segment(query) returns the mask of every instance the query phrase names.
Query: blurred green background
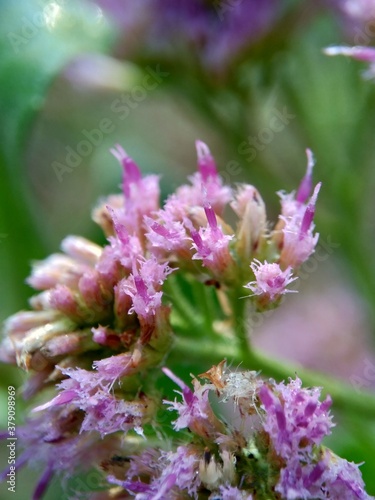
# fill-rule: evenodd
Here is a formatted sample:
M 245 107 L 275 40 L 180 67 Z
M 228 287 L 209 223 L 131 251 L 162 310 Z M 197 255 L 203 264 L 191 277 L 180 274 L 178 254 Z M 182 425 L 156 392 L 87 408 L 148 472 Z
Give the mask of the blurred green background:
M 201 71 L 155 55 L 129 61 L 121 58 L 122 30 L 106 10 L 93 3 L 18 1 L 3 0 L 0 28 L 0 133 L 0 256 L 1 296 L 0 320 L 25 307 L 32 290 L 24 284 L 32 262 L 58 250 L 61 239 L 68 234 L 80 234 L 104 244 L 104 238 L 89 217 L 98 197 L 118 191 L 122 172 L 108 149 L 119 142 L 145 171 L 161 173 L 163 197 L 173 190 L 196 166 L 194 142 L 198 137 L 208 143 L 217 161 L 219 171 L 229 183 L 245 181 L 255 184 L 266 202 L 270 221 L 276 221 L 279 205 L 276 190 L 294 190 L 305 171 L 305 148 L 311 147 L 317 162 L 313 178 L 323 183 L 315 221 L 323 242 L 335 242 L 327 258 L 306 268 L 298 296 L 289 298 L 282 308 L 255 328 L 254 343 L 271 353 L 335 375 L 349 381 L 361 376 L 367 389 L 373 389 L 375 376 L 369 378 L 365 367 L 375 363 L 375 251 L 375 169 L 375 112 L 375 85 L 362 78 L 363 63 L 325 56 L 321 49 L 330 44 L 354 43 L 335 11 L 322 2 L 321 8 L 311 8 L 311 2 L 285 2 L 293 15 L 280 24 L 277 36 L 270 36 L 233 67 L 225 78 L 206 77 Z M 366 422 L 336 414 L 337 427 L 330 444 L 337 453 L 351 461 L 366 462 L 362 469 L 370 493 L 375 494 L 375 428 Z M 285 126 L 257 149 L 255 156 L 245 144 L 249 137 L 263 137 L 273 116 L 286 110 L 289 117 Z M 0 484 L 0 498 L 25 499 L 35 475 L 27 471 L 19 476 L 17 494 L 11 494 Z M 24 377 L 13 367 L 1 365 L 1 396 L 5 398 L 8 384 L 19 387 Z M 76 166 L 67 168 L 67 153 L 81 150 Z M 138 92 L 147 73 L 152 75 L 157 85 Z M 0 405 L 0 426 L 6 425 L 6 402 Z M 88 133 L 95 143 L 87 153 L 82 144 Z M 24 405 L 18 397 L 17 408 L 19 418 Z M 65 494 L 50 490 L 46 498 Z M 127 103 L 119 113 L 119 102 Z M 92 131 L 102 128 L 101 136 Z

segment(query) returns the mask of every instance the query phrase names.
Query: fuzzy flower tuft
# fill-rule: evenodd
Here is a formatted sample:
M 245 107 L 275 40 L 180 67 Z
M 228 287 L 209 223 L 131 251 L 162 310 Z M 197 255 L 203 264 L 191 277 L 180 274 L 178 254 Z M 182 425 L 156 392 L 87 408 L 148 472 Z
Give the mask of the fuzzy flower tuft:
M 294 192 L 287 194 L 279 192 L 282 209 L 279 222 L 275 229 L 274 234 L 276 240 L 280 248 L 280 257 L 279 261 L 282 268 L 288 267 L 297 268 L 311 256 L 314 251 L 318 241 L 319 235 L 313 233 L 315 227 L 313 221 L 317 199 L 321 187 L 321 183 L 316 184 L 313 193 L 309 199 L 312 185 L 312 177 L 313 159 L 311 151 L 307 150 L 308 163 L 306 175 L 302 180 L 296 196 Z
M 314 446 L 321 444 L 322 438 L 329 434 L 333 425 L 329 410 L 332 402 L 329 396 L 323 402 L 319 402 L 320 388 L 308 389 L 302 389 L 302 381 L 297 378 L 291 381 L 287 385 L 283 383 L 270 386 L 264 383 L 259 392 L 259 396 L 266 413 L 264 428 L 270 436 L 276 451 L 284 459 L 298 458 L 302 460 L 311 455 Z
M 215 277 L 220 278 L 231 266 L 233 262 L 229 249 L 229 243 L 234 236 L 225 234 L 218 224 L 216 215 L 211 206 L 208 205 L 204 208 L 207 219 L 208 225 L 198 231 L 192 230 L 191 235 L 193 242 L 192 248 L 197 251 L 192 258 L 198 260 L 202 260 L 204 266 L 211 270 Z
M 286 293 L 292 293 L 297 291 L 295 290 L 291 290 L 286 288 L 289 284 L 297 279 L 297 277 L 292 277 L 292 270 L 290 266 L 283 271 L 277 263 L 268 263 L 266 260 L 263 264 L 259 260 L 255 260 L 250 266 L 255 276 L 255 281 L 250 282 L 244 287 L 251 290 L 253 294 L 261 296 L 264 301 L 274 301 L 276 300 Z

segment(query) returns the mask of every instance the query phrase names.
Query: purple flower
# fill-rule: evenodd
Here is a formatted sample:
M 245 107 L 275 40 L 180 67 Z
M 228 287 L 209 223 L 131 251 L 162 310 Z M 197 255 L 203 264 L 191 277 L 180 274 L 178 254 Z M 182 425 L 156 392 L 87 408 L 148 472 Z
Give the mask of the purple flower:
M 280 257 L 280 262 L 284 266 L 290 265 L 294 268 L 298 267 L 309 258 L 314 251 L 320 234 L 313 234 L 314 227 L 313 220 L 315 209 L 315 205 L 321 184 L 318 184 L 315 188 L 313 195 L 304 211 L 297 211 L 292 217 L 279 217 L 284 221 L 283 234 L 283 240 L 282 249 Z
M 157 339 L 153 342 L 149 343 L 153 345 L 143 345 L 141 339 L 133 346 L 131 351 L 111 356 L 94 362 L 93 367 L 98 370 L 99 376 L 106 380 L 110 380 L 112 386 L 117 380 L 127 376 L 131 376 L 140 372 L 148 367 L 158 364 L 164 355 L 164 350 L 158 350 L 160 339 Z M 167 326 L 165 324 L 160 336 L 168 338 L 168 333 L 163 329 Z M 162 342 L 163 347 L 167 347 L 169 342 L 164 340 Z M 158 330 L 159 326 L 155 328 Z
M 217 171 L 213 158 L 207 145 L 201 141 L 197 141 L 196 144 L 198 159 L 198 172 L 189 177 L 192 186 L 184 185 L 179 187 L 176 191 L 175 195 L 171 197 L 170 203 L 166 202 L 166 209 L 172 212 L 188 215 L 187 209 L 194 207 L 201 207 L 205 205 L 210 205 L 216 214 L 221 215 L 226 205 L 232 199 L 232 191 L 230 187 L 223 185 L 223 182 Z
M 68 256 L 58 254 L 54 254 L 43 261 L 34 264 L 31 276 L 27 279 L 27 283 L 37 290 L 44 290 L 49 289 L 59 284 L 73 287 L 77 287 L 79 280 L 90 268 L 90 266 Z
M 353 500 L 368 500 L 374 498 L 366 493 L 364 483 L 357 465 L 341 458 L 336 455 L 330 450 L 326 449 L 322 461 L 326 467 L 322 479 L 326 485 L 323 488 L 328 498 L 353 498 Z
M 288 461 L 286 467 L 281 470 L 280 479 L 275 489 L 284 497 L 292 500 L 294 499 L 317 499 L 344 498 L 350 500 L 368 500 L 373 497 L 369 496 L 365 491 L 364 483 L 357 465 L 349 462 L 336 456 L 330 450 L 326 449 L 322 453 L 320 460 L 318 460 L 302 463 L 295 457 Z
M 232 195 L 231 189 L 223 184 L 218 174 L 214 160 L 207 146 L 202 141 L 197 141 L 198 165 L 198 172 L 190 177 L 191 185 L 185 185 L 178 188 L 175 193 L 168 198 L 163 209 L 156 211 L 153 217 L 145 217 L 146 235 L 150 245 L 150 249 L 158 258 L 167 257 L 189 267 L 189 261 L 198 259 L 215 274 L 221 276 L 232 263 L 228 248 L 228 244 L 233 235 L 224 234 L 218 223 L 216 214 L 221 215 L 225 206 L 231 199 Z M 201 227 L 204 220 L 202 206 L 208 222 L 208 227 Z M 195 255 L 191 250 L 196 250 Z M 193 247 L 190 246 L 193 239 Z
M 192 230 L 191 235 L 193 242 L 193 247 L 196 251 L 192 258 L 198 260 L 202 260 L 204 266 L 208 268 L 213 274 L 217 278 L 221 279 L 225 274 L 234 264 L 229 249 L 229 242 L 233 239 L 233 235 L 224 234 L 223 230 L 218 224 L 215 213 L 209 204 L 204 208 L 208 223 L 206 227 L 198 229 L 199 231 Z
M 125 294 L 131 297 L 132 305 L 128 312 L 129 314 L 136 313 L 140 321 L 143 328 L 154 325 L 156 312 L 162 307 L 161 299 L 162 295 L 161 287 L 167 277 L 173 270 L 166 263 L 160 264 L 153 256 L 152 258 L 140 260 L 133 265 L 133 271 L 128 277 L 124 279 L 118 284 Z
M 153 254 L 159 257 L 168 254 L 172 256 L 175 254 L 177 259 L 185 259 L 189 258 L 191 253 L 189 247 L 190 238 L 187 235 L 186 229 L 183 223 L 178 220 L 174 220 L 167 210 L 159 210 L 157 213 L 157 220 L 149 217 L 145 218 L 145 224 L 147 229 L 146 236 L 150 244 L 150 248 Z
M 263 302 L 266 301 L 275 301 L 282 295 L 286 293 L 291 293 L 297 291 L 286 289 L 287 285 L 296 280 L 298 277 L 292 277 L 292 270 L 290 266 L 284 271 L 282 271 L 279 265 L 275 263 L 270 264 L 266 260 L 263 264 L 259 261 L 255 259 L 250 266 L 255 276 L 256 280 L 248 283 L 245 287 L 250 289 L 254 295 L 259 295 Z
M 61 369 L 62 373 L 68 377 L 59 384 L 61 391 L 56 397 L 47 403 L 36 408 L 32 411 L 42 411 L 55 406 L 70 405 L 83 412 L 84 417 L 79 432 L 90 431 L 98 431 L 102 437 L 115 432 L 133 429 L 138 433 L 142 434 L 142 424 L 149 419 L 149 410 L 152 406 L 150 400 L 144 397 L 131 401 L 125 401 L 114 396 L 110 391 L 111 380 L 107 374 L 103 375 L 100 371 L 94 372 L 81 369 Z
M 115 234 L 108 237 L 110 245 L 104 248 L 102 256 L 97 265 L 96 268 L 101 274 L 114 283 L 119 280 L 119 266 L 123 267 L 126 271 L 131 271 L 134 260 L 144 253 L 140 239 L 135 234 L 131 235 L 123 224 L 119 222 L 119 219 L 114 209 L 109 204 L 106 208 L 109 213 Z M 112 279 L 111 273 L 114 275 Z
M 142 451 L 138 454 L 132 456 L 130 462 L 129 459 L 123 460 L 118 460 L 122 457 L 115 456 L 115 460 L 111 460 L 103 464 L 103 469 L 109 473 L 106 478 L 109 483 L 117 485 L 134 495 L 137 499 L 146 498 L 141 495 L 150 495 L 152 492 L 152 485 L 156 483 L 158 478 L 163 470 L 164 464 L 164 456 L 160 449 L 155 449 L 149 448 Z M 128 465 L 123 471 L 121 466 L 125 461 Z M 141 479 L 148 478 L 147 482 Z
M 159 493 L 159 496 L 153 497 L 163 499 L 165 494 L 174 486 L 176 486 L 181 490 L 186 491 L 189 495 L 194 496 L 196 495 L 199 484 L 198 469 L 198 458 L 193 447 L 185 446 L 179 446 L 174 454 L 169 452 L 162 454 L 162 461 L 164 457 L 164 468 L 159 480 L 153 483 L 153 490 Z M 164 489 L 164 496 L 162 492 L 166 485 L 168 485 L 168 489 Z
M 159 185 L 159 177 L 155 175 L 150 175 L 142 178 L 141 173 L 138 167 L 135 163 L 127 154 L 119 144 L 111 150 L 113 154 L 123 166 L 123 181 L 124 205 L 122 209 L 113 208 L 119 223 L 123 225 L 126 231 L 131 235 L 141 235 L 143 217 L 150 214 L 159 208 L 159 198 L 160 194 Z
M 82 237 L 78 236 L 68 236 L 62 241 L 61 245 L 61 249 L 68 255 L 72 258 L 83 263 L 88 265 L 93 266 L 98 262 L 102 254 L 103 249 L 99 246 L 92 242 Z
M 312 171 L 314 164 L 313 157 L 311 151 L 307 149 L 306 152 L 308 160 L 306 173 L 299 186 L 297 194 L 294 192 L 287 194 L 282 191 L 278 193 L 281 199 L 281 211 L 280 220 L 274 231 L 274 237 L 281 250 L 279 262 L 282 268 L 286 268 L 290 266 L 295 269 L 308 259 L 315 249 L 319 236 L 318 234 L 313 234 L 314 227 L 313 220 L 315 212 L 315 206 L 320 189 L 321 183 L 317 184 L 310 199 L 309 198 L 312 188 Z
M 175 452 L 171 452 L 151 450 L 147 450 L 139 455 L 132 457 L 131 463 L 126 475 L 126 480 L 120 479 L 113 476 L 108 477 L 109 482 L 122 486 L 126 490 L 135 495 L 137 500 L 146 500 L 152 498 L 153 500 L 172 499 L 177 499 L 179 492 L 184 491 L 193 497 L 196 497 L 197 490 L 200 484 L 198 473 L 199 459 L 194 446 L 179 446 Z M 149 476 L 149 482 L 143 482 L 138 478 Z
M 63 482 L 78 473 L 85 472 L 108 457 L 109 450 L 115 450 L 119 444 L 118 438 L 114 436 L 108 436 L 99 441 L 96 434 L 87 432 L 79 433 L 82 422 L 82 414 L 79 410 L 69 407 L 53 406 L 31 418 L 24 425 L 17 427 L 17 433 L 19 453 L 16 464 L 17 471 L 26 464 L 32 467 L 44 466 L 44 471 L 39 478 L 32 498 L 36 500 L 41 499 L 47 488 L 55 476 L 60 478 Z M 0 476 L 0 480 L 4 480 L 8 469 Z
M 260 4 L 253 0 L 243 0 L 239 2 L 224 1 L 207 3 L 202 0 L 184 0 L 177 3 L 170 0 L 142 0 L 136 3 L 126 2 L 97 0 L 98 3 L 112 13 L 115 21 L 121 25 L 124 41 L 125 58 L 149 55 L 159 61 L 161 57 L 178 58 L 179 65 L 185 59 L 194 61 L 202 66 L 206 72 L 224 73 L 228 66 L 255 44 L 260 42 L 275 26 L 286 9 L 284 3 L 279 3 L 274 0 L 267 0 Z
M 174 428 L 177 430 L 188 428 L 195 433 L 204 437 L 212 436 L 216 432 L 222 429 L 222 425 L 219 420 L 215 417 L 208 400 L 208 394 L 209 388 L 205 386 L 201 386 L 198 381 L 194 378 L 194 392 L 180 379 L 173 374 L 169 369 L 165 368 L 162 371 L 177 384 L 182 389 L 183 393 L 177 392 L 183 396 L 183 403 L 167 401 L 163 403 L 170 405 L 169 410 L 171 411 L 175 410 L 179 413 L 179 417 L 174 423 Z
M 286 193 L 283 191 L 279 191 L 278 194 L 281 199 L 281 215 L 286 218 L 290 218 L 295 216 L 298 214 L 302 216 L 307 206 L 305 205 L 312 193 L 312 182 L 313 168 L 315 163 L 312 151 L 306 148 L 307 164 L 305 175 L 301 181 L 299 186 L 297 192 Z
M 135 454 L 128 460 L 119 458 L 108 462 L 103 468 L 109 472 L 108 481 L 121 487 L 139 500 L 160 499 L 197 498 L 201 496 L 223 500 L 251 499 L 260 496 L 267 498 L 314 499 L 342 498 L 366 500 L 370 498 L 365 492 L 363 482 L 357 466 L 338 457 L 321 445 L 322 438 L 329 434 L 332 423 L 329 413 L 330 399 L 319 401 L 320 388 L 302 389 L 300 379 L 292 380 L 287 384 L 261 380 L 256 372 L 230 372 L 223 362 L 199 376 L 208 379 L 210 383 L 202 385 L 194 378 L 192 390 L 166 367 L 163 372 L 181 388 L 182 403 L 164 401 L 180 415 L 175 424 L 176 431 L 188 427 L 191 432 L 188 443 L 164 450 L 150 447 Z M 115 465 L 126 464 L 119 468 Z
M 43 462 L 45 470 L 37 487 L 36 498 L 42 494 L 51 478 L 60 469 L 70 474 L 70 464 L 60 463 L 60 457 L 67 462 L 69 453 L 83 460 L 84 452 L 93 452 L 93 462 L 107 473 L 109 484 L 116 486 L 107 495 L 134 495 L 138 500 L 206 496 L 225 499 L 249 499 L 261 494 L 272 499 L 276 490 L 288 497 L 319 497 L 318 491 L 333 497 L 338 492 L 355 492 L 358 498 L 363 489 L 358 468 L 328 453 L 320 444 L 333 425 L 329 413 L 330 399 L 320 402 L 320 389 L 302 389 L 299 379 L 288 384 L 263 381 L 256 372 L 229 371 L 224 361 L 198 376 L 209 381 L 201 384 L 195 377 L 191 388 L 166 367 L 163 372 L 181 388 L 181 398 L 164 402 L 169 410 L 178 412 L 172 427 L 176 434 L 160 449 L 157 409 L 163 404 L 155 383 L 158 367 L 167 361 L 174 339 L 170 317 L 178 335 L 188 333 L 190 310 L 182 310 L 187 303 L 183 294 L 195 293 L 194 279 L 206 285 L 215 284 L 215 300 L 232 321 L 229 303 L 244 285 L 254 293 L 248 299 L 257 305 L 277 302 L 294 279 L 291 266 L 298 266 L 312 251 L 317 239 L 313 232 L 313 220 L 319 183 L 311 196 L 313 159 L 309 151 L 307 171 L 296 194 L 281 195 L 282 211 L 279 226 L 272 232 L 268 231 L 264 203 L 254 186 L 240 185 L 235 193 L 222 182 L 210 151 L 204 143 L 197 141 L 198 171 L 190 179 L 190 185 L 181 186 L 159 207 L 159 190 L 156 176 L 142 177 L 137 166 L 119 146 L 114 152 L 124 168 L 123 194 L 108 197 L 95 210 L 93 216 L 105 233 L 108 243 L 102 248 L 80 237 L 69 237 L 62 242 L 62 252 L 34 266 L 30 283 L 42 292 L 31 299 L 32 312 L 21 312 L 6 321 L 2 357 L 33 372 L 24 390 L 28 398 L 52 384 L 57 384 L 57 393 L 33 410 L 40 415 L 31 421 L 38 427 L 21 433 L 25 448 L 35 448 L 38 462 Z M 229 203 L 237 218 L 235 230 L 223 219 L 224 210 Z M 163 287 L 173 271 L 177 275 L 168 282 L 168 296 L 163 296 Z M 31 460 L 31 452 L 21 457 L 23 463 Z M 151 440 L 138 438 L 144 432 Z M 237 342 L 234 333 L 227 340 Z
M 271 386 L 264 384 L 259 391 L 259 396 L 266 413 L 266 418 L 263 426 L 270 436 L 276 452 L 284 459 L 289 459 L 294 456 L 302 459 L 311 453 L 313 447 L 320 444 L 324 436 L 328 435 L 333 424 L 329 411 L 331 400 L 328 396 L 323 402 L 319 402 L 320 388 L 308 389 L 302 389 L 302 381 L 297 378 L 286 385 L 282 383 Z
M 245 491 L 242 491 L 238 488 L 233 486 L 227 485 L 223 485 L 225 486 L 220 486 L 220 497 L 214 497 L 222 500 L 253 500 L 253 496 Z

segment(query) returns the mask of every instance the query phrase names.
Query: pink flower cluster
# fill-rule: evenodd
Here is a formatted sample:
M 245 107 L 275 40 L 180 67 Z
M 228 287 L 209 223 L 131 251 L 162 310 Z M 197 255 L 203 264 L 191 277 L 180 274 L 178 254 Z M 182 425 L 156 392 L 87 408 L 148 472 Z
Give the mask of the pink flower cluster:
M 318 238 L 313 233 L 313 215 L 319 184 L 310 199 L 312 160 L 309 155 L 308 171 L 297 194 L 282 195 L 282 213 L 279 223 L 272 232 L 268 228 L 264 204 L 257 190 L 252 185 L 242 184 L 233 189 L 224 185 L 208 147 L 198 140 L 198 171 L 189 178 L 190 184 L 180 186 L 160 207 L 158 176 L 152 175 L 143 177 L 138 167 L 119 145 L 112 151 L 123 167 L 123 194 L 111 195 L 94 209 L 93 218 L 102 228 L 109 242 L 103 247 L 78 236 L 69 236 L 62 243 L 62 252 L 34 264 L 28 283 L 40 292 L 29 300 L 33 311 L 22 311 L 7 319 L 0 354 L 2 361 L 17 364 L 31 373 L 23 389 L 24 397 L 29 398 L 57 383 L 58 395 L 34 409 L 33 417 L 23 431 L 24 449 L 35 448 L 35 461 L 44 463 L 45 471 L 36 490 L 43 492 L 53 474 L 73 471 L 77 462 L 58 459 L 67 455 L 69 447 L 73 456 L 80 457 L 84 450 L 96 450 L 95 435 L 109 443 L 108 454 L 113 454 L 116 446 L 121 447 L 121 436 L 130 432 L 142 434 L 162 403 L 154 388 L 153 370 L 162 364 L 173 347 L 174 337 L 170 320 L 174 302 L 173 281 L 166 298 L 164 289 L 170 275 L 195 277 L 197 282 L 215 286 L 224 301 L 230 297 L 240 300 L 244 285 L 254 293 L 248 299 L 263 308 L 273 307 L 295 279 L 293 272 L 314 250 Z M 214 439 L 226 433 L 225 424 L 215 417 L 207 397 L 207 390 L 196 387 L 194 392 L 184 386 L 184 404 L 173 403 L 180 416 L 175 424 L 175 431 L 187 427 L 200 436 Z M 218 452 L 221 462 L 202 466 L 207 477 L 203 482 L 208 487 L 213 476 L 225 474 L 233 469 L 231 462 L 232 452 L 225 450 Z M 164 474 L 160 491 L 171 486 L 174 475 L 182 482 L 187 473 L 182 470 Z M 232 209 L 237 219 L 234 227 L 226 221 L 226 211 Z M 229 497 L 236 494 L 223 481 L 219 489 Z M 30 460 L 31 456 L 26 450 L 18 465 Z M 185 468 L 195 460 L 186 458 Z M 48 437 L 52 431 L 57 437 Z
M 169 451 L 148 448 L 132 458 L 129 465 L 111 472 L 107 478 L 110 483 L 120 486 L 138 500 L 155 499 L 202 498 L 228 500 L 264 498 L 275 499 L 336 499 L 340 498 L 364 500 L 371 499 L 366 493 L 358 466 L 339 458 L 321 444 L 324 437 L 328 435 L 333 424 L 329 409 L 331 402 L 330 397 L 320 402 L 320 389 L 302 389 L 300 379 L 291 380 L 288 384 L 262 380 L 256 372 L 229 372 L 223 362 L 199 376 L 210 381 L 203 384 L 193 378 L 193 390 L 166 368 L 163 372 L 181 387 L 182 402 L 164 402 L 180 415 L 174 424 L 176 429 L 188 428 L 193 435 L 188 443 Z
M 311 198 L 313 160 L 309 151 L 307 172 L 296 195 L 281 193 L 282 209 L 279 222 L 273 231 L 268 231 L 264 204 L 257 190 L 251 185 L 241 184 L 234 190 L 223 184 L 210 151 L 204 143 L 197 141 L 198 161 L 198 172 L 190 177 L 190 184 L 179 187 L 160 208 L 158 177 L 153 175 L 142 177 L 138 167 L 119 145 L 112 151 L 123 167 L 123 194 L 110 196 L 93 211 L 93 218 L 103 228 L 109 243 L 103 248 L 79 236 L 70 236 L 62 242 L 63 254 L 54 254 L 42 262 L 36 263 L 28 283 L 42 293 L 30 299 L 34 312 L 21 312 L 10 318 L 5 325 L 6 338 L 3 343 L 2 359 L 40 372 L 42 366 L 49 378 L 56 364 L 73 355 L 74 363 L 68 362 L 67 367 L 78 364 L 77 360 L 82 354 L 106 346 L 116 350 L 125 350 L 136 344 L 144 346 L 157 337 L 155 330 L 159 321 L 165 323 L 168 313 L 162 299 L 162 287 L 169 274 L 178 269 L 210 279 L 224 287 L 246 287 L 251 290 L 259 307 L 263 308 L 276 303 L 281 296 L 289 291 L 287 286 L 297 278 L 292 274 L 313 252 L 319 236 L 314 234 L 313 216 L 320 184 L 317 185 Z M 224 209 L 231 207 L 238 218 L 236 229 L 224 220 Z M 60 378 L 55 371 L 52 380 Z

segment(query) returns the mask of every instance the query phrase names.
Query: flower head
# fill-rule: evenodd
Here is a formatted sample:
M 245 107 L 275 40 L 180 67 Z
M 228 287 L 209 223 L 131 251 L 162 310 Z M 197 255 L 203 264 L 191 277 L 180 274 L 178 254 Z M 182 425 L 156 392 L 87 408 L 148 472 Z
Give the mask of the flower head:
M 274 447 L 278 454 L 286 460 L 297 457 L 301 459 L 312 454 L 313 446 L 320 444 L 324 436 L 328 435 L 332 426 L 332 419 L 328 411 L 331 404 L 331 398 L 327 397 L 322 403 L 319 401 L 320 391 L 317 387 L 311 390 L 301 388 L 302 382 L 297 377 L 296 381 L 291 380 L 289 384 L 274 384 L 270 387 L 265 383 L 258 393 L 266 413 L 266 418 L 264 424 L 264 428 L 271 437 Z
M 311 152 L 307 149 L 308 162 L 306 175 L 301 182 L 296 196 L 294 192 L 287 194 L 280 192 L 282 210 L 279 223 L 276 227 L 275 234 L 276 238 L 281 249 L 280 258 L 280 263 L 283 268 L 289 266 L 297 268 L 308 259 L 315 249 L 319 236 L 313 233 L 314 227 L 313 220 L 315 212 L 315 207 L 318 195 L 322 184 L 318 183 L 315 187 L 311 198 L 309 198 L 312 184 L 312 177 L 313 160 Z M 280 231 L 283 236 L 278 236 Z
M 174 423 L 174 429 L 179 430 L 187 427 L 197 434 L 206 437 L 211 436 L 221 428 L 221 424 L 214 415 L 208 400 L 208 394 L 209 388 L 200 385 L 198 381 L 194 381 L 194 392 L 168 369 L 164 368 L 162 371 L 180 386 L 182 390 L 183 402 L 179 404 L 176 400 L 173 402 L 163 401 L 170 406 L 170 410 L 177 410 L 179 414 L 179 418 Z
M 79 473 L 87 473 L 93 466 L 108 458 L 109 451 L 119 449 L 120 443 L 118 437 L 113 435 L 105 437 L 98 441 L 96 433 L 88 432 L 79 432 L 83 417 L 80 411 L 71 407 L 52 406 L 44 411 L 30 417 L 24 425 L 17 427 L 17 438 L 22 444 L 23 451 L 19 454 L 15 466 L 17 471 L 27 464 L 33 467 L 42 467 L 42 472 L 36 484 L 32 498 L 36 500 L 40 500 L 53 480 L 58 478 L 64 483 L 69 478 Z M 7 468 L 0 477 L 0 480 L 6 480 Z
M 80 428 L 80 432 L 87 431 L 98 431 L 102 437 L 120 430 L 127 431 L 134 428 L 137 432 L 142 433 L 142 424 L 147 421 L 147 408 L 150 408 L 150 402 L 144 398 L 137 401 L 133 401 L 127 402 L 112 395 L 109 390 L 109 381 L 104 378 L 102 374 L 80 369 L 71 370 L 61 370 L 69 377 L 62 381 L 59 386 L 62 391 L 51 401 L 34 409 L 34 411 L 41 411 L 54 406 L 68 405 L 81 411 L 84 417 Z
M 204 209 L 207 218 L 208 226 L 201 228 L 197 231 L 192 229 L 191 236 L 193 243 L 192 248 L 197 251 L 191 258 L 201 260 L 205 266 L 213 272 L 214 276 L 220 278 L 227 270 L 233 264 L 233 260 L 230 254 L 229 247 L 229 243 L 234 236 L 224 234 L 222 229 L 218 225 L 215 213 L 210 205 L 206 205 Z
M 277 263 L 269 263 L 266 261 L 263 263 L 255 259 L 250 266 L 255 276 L 255 281 L 250 282 L 244 287 L 250 289 L 254 295 L 258 295 L 264 301 L 274 301 L 276 300 L 286 293 L 296 292 L 295 290 L 291 290 L 286 288 L 288 284 L 289 284 L 297 279 L 297 277 L 292 277 L 292 270 L 290 266 L 283 271 Z
M 321 451 L 320 461 L 304 465 L 297 459 L 289 460 L 286 467 L 282 469 L 279 482 L 275 490 L 285 498 L 291 499 L 310 498 L 318 499 L 337 498 L 346 498 L 356 500 L 370 500 L 372 497 L 366 493 L 364 483 L 357 465 L 340 458 L 327 448 Z
M 176 399 L 163 399 L 158 382 L 160 371 L 174 345 L 175 334 L 185 337 L 189 343 L 209 329 L 218 342 L 237 342 L 237 331 L 232 326 L 237 303 L 244 285 L 254 293 L 248 298 L 259 307 L 273 307 L 295 279 L 292 272 L 312 251 L 317 237 L 311 232 L 319 184 L 311 197 L 312 155 L 308 156 L 307 172 L 297 193 L 282 197 L 281 225 L 272 232 L 268 230 L 264 203 L 254 186 L 243 184 L 234 191 L 223 183 L 211 153 L 204 143 L 197 141 L 198 171 L 190 177 L 190 184 L 181 186 L 159 207 L 158 176 L 143 176 L 134 161 L 118 146 L 112 151 L 123 167 L 123 194 L 107 196 L 94 211 L 93 217 L 103 230 L 108 242 L 102 247 L 78 236 L 71 236 L 62 241 L 61 252 L 35 264 L 29 282 L 39 293 L 30 300 L 31 312 L 19 312 L 6 321 L 1 353 L 2 359 L 26 369 L 31 375 L 24 388 L 24 395 L 29 398 L 55 385 L 55 394 L 46 396 L 32 412 L 33 417 L 20 436 L 25 451 L 20 462 L 25 463 L 32 459 L 32 448 L 45 471 L 37 487 L 35 498 L 41 495 L 55 473 L 71 474 L 68 454 L 74 455 L 73 468 L 85 453 L 92 454 L 93 465 L 99 465 L 108 474 L 109 495 L 134 495 L 140 500 L 204 495 L 226 499 L 255 497 L 258 491 L 271 498 L 276 488 L 288 490 L 293 467 L 300 467 L 312 485 L 330 469 L 321 459 L 320 441 L 331 427 L 327 401 L 319 403 L 319 391 L 302 389 L 297 381 L 279 385 L 272 381 L 264 382 L 256 372 L 229 372 L 223 362 L 199 376 L 209 382 L 200 383 L 195 377 L 191 388 L 166 367 L 163 372 L 181 389 Z M 172 424 L 177 437 L 160 448 L 161 430 L 158 413 L 161 408 L 178 413 Z M 231 206 L 236 219 L 233 226 L 226 221 L 225 210 Z M 344 491 L 350 467 L 341 474 Z M 222 305 L 220 322 L 211 321 Z M 188 429 L 192 439 L 182 441 Z M 143 434 L 152 440 L 138 440 Z
M 266 240 L 266 225 L 267 227 L 265 204 L 258 191 L 255 187 L 247 184 L 242 184 L 238 186 L 234 199 L 230 205 L 240 220 L 238 226 L 237 235 L 236 250 L 243 260 L 249 260 L 254 253 L 261 249 Z
M 131 297 L 132 305 L 128 312 L 129 314 L 136 313 L 140 320 L 148 323 L 152 322 L 157 310 L 161 308 L 161 298 L 162 296 L 161 287 L 167 277 L 173 270 L 165 263 L 160 265 L 155 258 L 145 260 L 135 261 L 133 267 L 133 271 L 128 277 L 123 279 L 119 284 L 125 294 Z
M 119 221 L 125 228 L 129 234 L 139 234 L 142 226 L 143 217 L 151 213 L 159 208 L 159 197 L 160 193 L 159 186 L 159 177 L 154 175 L 146 176 L 143 178 L 138 167 L 132 159 L 127 154 L 121 146 L 118 145 L 111 150 L 113 154 L 123 166 L 123 181 L 124 205 L 123 209 L 113 209 Z
M 218 174 L 215 162 L 207 145 L 201 141 L 197 141 L 196 145 L 198 160 L 198 172 L 189 177 L 191 185 L 184 185 L 179 187 L 171 198 L 170 204 L 166 203 L 166 209 L 176 212 L 176 208 L 186 212 L 187 216 L 186 209 L 207 205 L 211 205 L 216 214 L 222 215 L 225 207 L 232 197 L 232 191 L 230 187 L 223 184 L 223 180 Z

